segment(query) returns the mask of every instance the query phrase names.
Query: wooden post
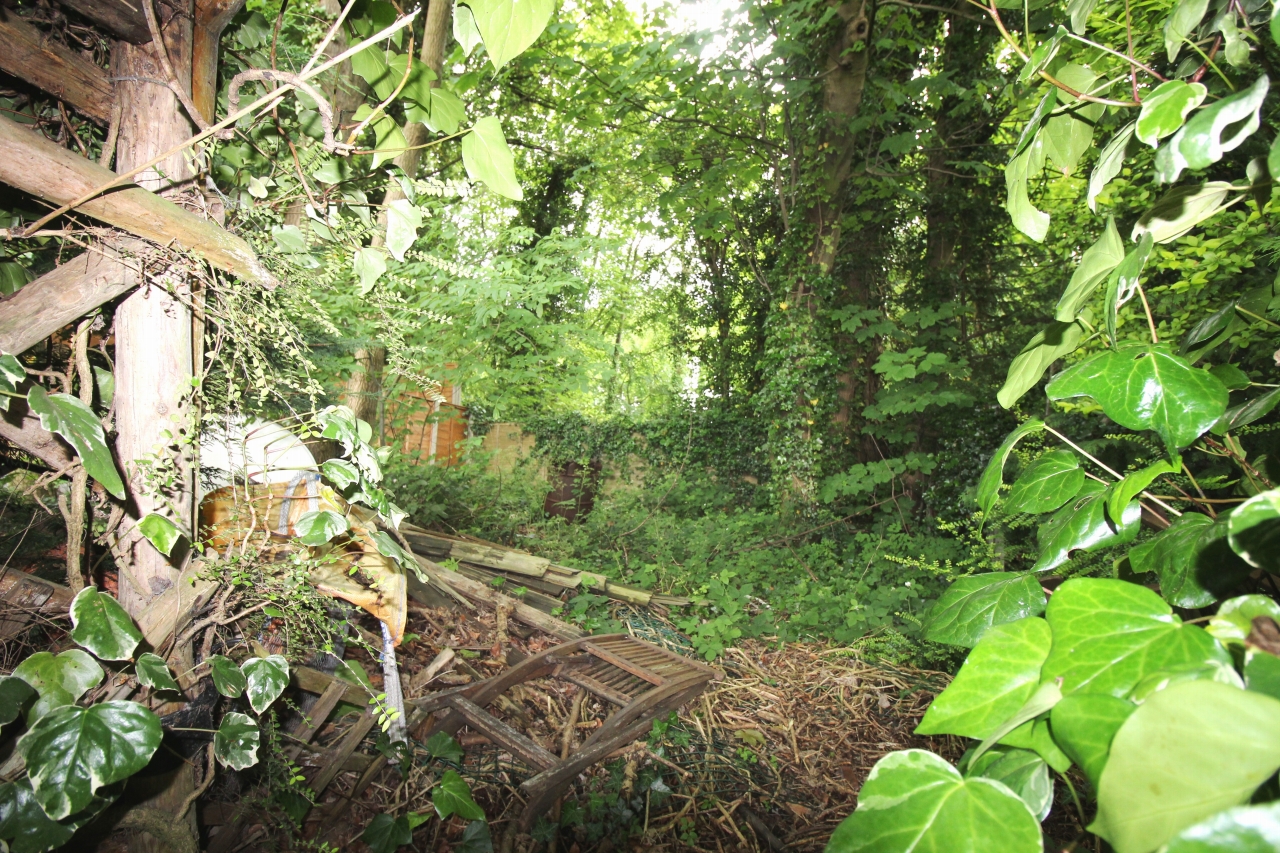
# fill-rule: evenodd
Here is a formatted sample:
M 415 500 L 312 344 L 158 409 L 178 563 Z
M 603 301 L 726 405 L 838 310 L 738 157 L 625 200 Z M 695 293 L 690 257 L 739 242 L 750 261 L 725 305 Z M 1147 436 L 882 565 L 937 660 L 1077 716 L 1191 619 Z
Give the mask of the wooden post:
M 194 468 L 195 426 L 185 403 L 194 373 L 192 337 L 193 317 L 189 307 L 190 285 L 177 270 L 167 274 L 153 275 L 118 307 L 115 320 L 117 453 L 125 472 L 138 519 L 155 510 L 162 510 L 188 535 L 195 529 Z M 116 157 L 118 170 L 128 171 L 190 137 L 194 128 L 171 89 L 151 82 L 167 77 L 157 51 L 165 50 L 182 86 L 191 87 L 194 6 L 191 0 L 157 5 L 163 45 L 114 42 L 111 66 L 122 113 Z M 130 557 L 119 573 L 119 600 L 135 619 L 180 579 L 176 566 L 135 531 L 128 546 Z M 195 786 L 192 765 L 179 761 L 175 769 L 148 780 L 141 805 L 174 815 Z M 146 189 L 173 195 L 195 176 L 186 156 L 179 154 L 140 174 L 136 181 Z M 172 474 L 163 488 L 143 475 L 155 459 L 173 460 Z M 161 853 L 165 845 L 141 832 L 130 847 L 138 853 Z M 194 810 L 190 810 L 179 828 L 197 838 Z
M 193 37 L 192 90 L 192 100 L 206 121 L 213 122 L 217 90 L 218 44 L 222 32 L 233 17 L 244 7 L 246 0 L 196 0 L 196 16 Z

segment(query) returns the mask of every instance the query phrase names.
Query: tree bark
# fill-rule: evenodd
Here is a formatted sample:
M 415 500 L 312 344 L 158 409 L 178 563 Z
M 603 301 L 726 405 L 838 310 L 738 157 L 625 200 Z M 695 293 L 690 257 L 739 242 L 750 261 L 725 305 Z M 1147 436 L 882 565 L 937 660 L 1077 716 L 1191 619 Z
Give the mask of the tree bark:
M 110 121 L 114 104 L 114 94 L 106 73 L 96 65 L 64 46 L 47 38 L 40 30 L 26 22 L 12 10 L 0 8 L 0 69 L 41 89 L 103 124 Z

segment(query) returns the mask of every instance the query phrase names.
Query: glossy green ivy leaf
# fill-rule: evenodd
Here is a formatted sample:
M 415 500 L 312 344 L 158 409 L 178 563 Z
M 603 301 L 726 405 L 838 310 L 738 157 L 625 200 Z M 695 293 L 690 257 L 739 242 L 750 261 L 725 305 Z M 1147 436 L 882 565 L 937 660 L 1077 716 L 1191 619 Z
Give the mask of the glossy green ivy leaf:
M 1053 782 L 1050 776 L 1048 764 L 1034 751 L 1011 747 L 994 747 L 963 774 L 969 778 L 979 776 L 1001 782 L 1020 797 L 1040 822 L 1049 815 L 1053 801 Z
M 1094 127 L 1103 114 L 1104 105 L 1093 103 L 1081 103 L 1070 110 L 1050 115 L 1040 133 L 1046 156 L 1063 176 L 1068 176 L 1074 173 L 1083 155 L 1091 149 Z M 1087 93 L 1091 91 L 1098 76 L 1089 66 L 1075 63 L 1067 63 L 1057 68 L 1054 74 L 1055 78 L 1077 92 Z M 1077 99 L 1060 89 L 1057 98 L 1065 104 L 1073 104 Z
M 430 755 L 434 758 L 441 759 L 455 763 L 460 763 L 464 755 L 462 748 L 454 738 L 443 731 L 439 731 L 428 738 L 424 745 Z
M 1233 510 L 1228 518 L 1229 542 L 1233 550 L 1252 566 L 1272 571 L 1280 568 L 1280 525 L 1280 489 L 1272 489 L 1254 496 Z
M 87 708 L 71 705 L 59 708 L 42 717 L 18 742 L 18 749 L 25 761 L 35 797 L 47 815 L 56 820 L 86 809 L 99 787 L 127 778 L 145 767 L 162 739 L 160 719 L 149 710 L 133 701 L 106 701 Z
M 73 836 L 74 828 L 50 819 L 40 807 L 27 780 L 21 779 L 15 782 L 0 784 L 0 840 L 10 840 L 10 853 L 42 853 L 65 845 Z
M 1265 416 L 1275 409 L 1280 400 L 1280 388 L 1274 388 L 1244 403 L 1228 409 L 1212 429 L 1213 434 L 1222 435 L 1230 431 L 1254 422 Z
M 1073 578 L 1062 584 L 1049 601 L 1045 616 L 1053 631 L 1053 644 L 1043 669 L 1043 680 L 1062 678 L 1063 693 L 1086 692 L 1125 697 L 1147 674 L 1181 665 L 1215 661 L 1230 664 L 1227 651 L 1200 627 L 1182 624 L 1165 601 L 1149 589 L 1120 580 L 1093 578 Z
M 1224 664 L 1218 661 L 1211 661 L 1194 664 L 1185 664 L 1152 673 L 1143 678 L 1133 689 L 1128 698 L 1136 704 L 1142 704 L 1157 692 L 1183 682 L 1203 679 L 1216 681 L 1240 689 L 1245 687 L 1243 680 L 1232 665 Z
M 453 848 L 453 853 L 493 853 L 494 849 L 488 824 L 484 821 L 474 821 L 468 824 L 461 837 Z
M 1050 718 L 1054 740 L 1073 762 L 1079 765 L 1095 788 L 1105 767 L 1114 735 L 1137 706 L 1128 700 L 1103 694 L 1087 693 L 1075 693 L 1063 698 L 1052 710 Z
M 952 682 L 931 704 L 915 733 L 923 735 L 952 734 L 983 740 L 990 736 L 1026 703 L 1039 685 L 1041 668 L 1049 653 L 1051 634 L 1047 621 L 1038 617 L 1027 617 L 1016 621 L 991 627 L 981 638 Z
M 483 182 L 494 192 L 507 198 L 518 201 L 523 199 L 523 193 L 515 173 L 514 158 L 506 141 L 499 119 L 494 116 L 488 116 L 477 121 L 471 131 L 462 138 L 461 147 L 464 165 L 470 180 Z
M 891 753 L 877 762 L 860 791 L 857 810 L 840 824 L 827 845 L 827 853 L 1003 853 L 1041 853 L 1043 846 L 1038 822 L 1021 798 L 1004 784 L 980 777 L 965 779 L 954 767 L 938 756 L 923 750 L 914 749 Z
M 352 56 L 350 60 L 352 71 L 367 82 L 379 101 L 388 99 L 400 82 L 400 77 L 393 75 L 387 51 L 381 45 L 370 45 Z M 404 66 L 402 61 L 399 68 L 403 75 Z
M 380 553 L 394 560 L 402 566 L 414 566 L 416 562 L 408 552 L 388 534 L 383 531 L 373 531 L 370 535 Z
M 1121 172 L 1130 143 L 1134 136 L 1137 122 L 1131 122 L 1117 131 L 1103 148 L 1093 171 L 1090 176 L 1087 192 L 1087 203 L 1091 211 L 1097 211 L 1097 199 L 1105 187 Z
M 1131 501 L 1144 491 L 1160 476 L 1167 473 L 1175 473 L 1182 469 L 1180 461 L 1159 460 L 1155 463 L 1128 474 L 1120 481 L 1112 484 L 1106 488 L 1107 502 L 1107 516 L 1111 519 L 1119 519 Z
M 412 828 L 406 816 L 393 817 L 388 814 L 378 814 L 371 820 L 359 837 L 368 847 L 371 853 L 392 853 L 412 841 Z
M 70 615 L 73 626 L 70 636 L 72 640 L 102 660 L 122 661 L 130 659 L 143 637 L 131 618 L 113 597 L 90 586 L 80 591 L 73 600 L 70 609 Z
M 1033 418 L 1021 424 L 1008 434 L 987 465 L 979 481 L 977 492 L 977 502 L 985 518 L 989 517 L 999 497 L 999 490 L 1003 480 L 1003 469 L 1008 457 L 1018 442 L 1027 435 L 1043 431 L 1044 425 L 1042 421 Z
M 1249 647 L 1245 652 L 1243 672 L 1245 689 L 1280 700 L 1280 657 Z
M 335 537 L 347 533 L 350 529 L 347 519 L 339 513 L 329 510 L 318 510 L 305 513 L 299 517 L 294 526 L 297 540 L 309 546 L 322 546 Z
M 1238 807 L 1221 812 L 1184 830 L 1169 842 L 1163 853 L 1273 853 L 1280 848 L 1280 803 L 1273 802 L 1263 805 Z
M 1152 233 L 1148 232 L 1142 235 L 1136 247 L 1129 252 L 1108 278 L 1105 294 L 1104 322 L 1112 348 L 1117 347 L 1117 319 L 1118 309 L 1129 301 L 1136 292 L 1139 285 L 1142 271 L 1153 247 Z
M 1059 450 L 1044 454 L 1031 464 L 1015 482 L 1004 500 L 1005 511 L 1009 513 L 1043 513 L 1056 510 L 1076 496 L 1086 479 L 1075 454 L 1069 451 Z
M 239 667 L 231 658 L 220 655 L 214 655 L 207 659 L 215 686 L 220 694 L 229 698 L 238 698 L 245 690 L 247 686 L 247 679 Z
M 1264 73 L 1249 87 L 1223 98 L 1200 110 L 1157 153 L 1155 163 L 1157 181 L 1164 183 L 1174 183 L 1184 169 L 1200 170 L 1219 161 L 1224 154 L 1238 147 L 1260 127 L 1260 111 L 1269 90 L 1269 78 Z M 1225 136 L 1229 129 L 1232 135 Z
M 1029 390 L 1039 382 L 1048 368 L 1057 360 L 1075 351 L 1087 333 L 1087 325 L 1092 319 L 1092 312 L 1087 308 L 1081 312 L 1080 319 L 1069 323 L 1055 322 L 1036 334 L 1013 360 L 1008 369 L 1005 382 L 997 394 L 997 400 L 1002 407 L 1008 409 Z
M 1112 217 L 1108 217 L 1107 223 L 1101 236 L 1083 254 L 1066 289 L 1060 298 L 1055 309 L 1055 320 L 1067 323 L 1074 321 L 1097 289 L 1125 257 L 1125 249 Z
M 1164 30 L 1164 40 L 1169 62 L 1173 62 L 1177 57 L 1183 43 L 1194 28 L 1198 26 L 1207 9 L 1208 0 L 1179 0 L 1166 22 Z
M 1175 187 L 1159 199 L 1135 224 L 1130 237 L 1135 240 L 1149 232 L 1156 243 L 1166 243 L 1185 235 L 1198 225 L 1245 197 L 1230 184 L 1216 180 L 1199 186 L 1191 185 Z
M 451 135 L 456 134 L 465 118 L 465 109 L 461 100 L 450 91 L 439 88 L 432 89 L 430 117 L 426 123 L 430 130 Z
M 932 641 L 970 647 L 975 646 L 990 627 L 1044 613 L 1046 597 L 1036 577 L 1027 573 L 993 572 L 958 578 L 933 605 L 926 619 L 926 637 Z
M 379 279 L 385 272 L 387 267 L 385 254 L 382 248 L 376 247 L 364 247 L 356 251 L 353 260 L 353 271 L 359 282 L 359 294 L 364 296 L 371 292 Z
M 1197 680 L 1179 683 L 1153 695 L 1128 718 L 1116 734 L 1099 785 L 1097 818 L 1089 829 L 1105 838 L 1120 853 L 1150 853 L 1185 829 L 1225 809 L 1243 803 L 1280 765 L 1280 701 L 1213 681 Z
M 1230 594 L 1249 573 L 1250 568 L 1232 552 L 1227 541 L 1227 523 L 1215 522 L 1204 515 L 1187 512 L 1169 527 L 1130 551 L 1129 558 L 1135 572 L 1153 572 L 1159 578 L 1162 597 L 1177 607 L 1194 608 L 1205 607 Z
M 405 254 L 412 246 L 417 237 L 417 233 L 423 222 L 422 211 L 411 203 L 408 199 L 395 199 L 386 207 L 387 215 L 387 249 L 396 260 L 404 261 Z
M 1129 504 L 1119 519 L 1112 519 L 1107 513 L 1107 496 L 1100 484 L 1090 481 L 1083 484 L 1077 495 L 1051 517 L 1038 532 L 1041 554 L 1031 570 L 1035 572 L 1048 571 L 1066 563 L 1079 552 L 1090 552 L 1130 542 L 1138 535 L 1141 522 L 1141 508 L 1137 503 Z
M 19 386 L 26 378 L 26 371 L 15 356 L 3 353 L 0 357 L 0 390 L 13 394 L 18 393 Z M 0 412 L 8 412 L 11 398 L 4 394 L 0 394 Z M 17 264 L 4 264 L 5 270 L 16 266 L 21 272 L 21 276 L 25 279 L 27 274 L 24 268 Z
M 42 427 L 58 434 L 74 447 L 87 473 L 110 493 L 120 499 L 125 499 L 125 490 L 106 442 L 101 422 L 91 409 L 75 397 L 63 393 L 49 394 L 37 384 L 31 388 L 27 396 L 30 411 L 39 415 Z
M 1268 596 L 1255 594 L 1236 597 L 1223 602 L 1214 616 L 1208 624 L 1207 631 L 1223 643 L 1243 644 L 1252 630 L 1252 620 L 1260 616 L 1267 616 L 1280 623 L 1280 605 Z
M 171 555 L 173 549 L 182 537 L 182 533 L 173 521 L 157 513 L 150 513 L 138 522 L 138 529 L 158 551 L 167 556 Z
M 320 467 L 321 474 L 338 489 L 343 490 L 358 483 L 360 478 L 358 469 L 350 461 L 339 459 L 326 460 Z
M 278 698 L 289 682 L 289 668 L 287 660 L 282 655 L 271 655 L 264 658 L 250 658 L 241 665 L 241 670 L 245 675 L 247 683 L 246 690 L 250 705 L 255 712 L 260 714 Z
M 1228 391 L 1219 380 L 1207 371 L 1193 367 L 1184 359 L 1174 355 L 1164 345 L 1131 345 L 1118 350 L 1100 353 L 1066 370 L 1050 383 L 1045 391 L 1053 401 L 1090 396 L 1099 403 L 1108 417 L 1127 428 L 1135 430 L 1151 429 L 1161 437 L 1171 454 L 1189 445 L 1210 428 L 1226 412 Z
M 992 734 L 982 741 L 972 754 L 971 761 L 976 762 L 990 749 L 998 744 L 1034 749 L 1053 767 L 1055 761 L 1050 758 L 1059 752 L 1055 749 L 1043 750 L 1043 744 L 1037 742 L 1037 730 L 1042 724 L 1042 718 L 1062 699 L 1062 692 L 1055 681 L 1046 681 L 1040 685 L 1014 714 L 998 726 Z M 1068 760 L 1062 770 L 1069 768 Z
M 260 733 L 257 723 L 248 715 L 237 712 L 229 712 L 224 716 L 214 737 L 214 752 L 218 762 L 235 770 L 242 770 L 257 764 L 260 741 Z
M 432 791 L 432 800 L 438 815 L 442 820 L 455 813 L 466 820 L 481 820 L 485 818 L 483 810 L 473 799 L 469 785 L 456 771 L 446 770 L 436 787 Z
M 4 726 L 13 721 L 21 714 L 27 703 L 37 695 L 33 687 L 20 677 L 14 676 L 0 676 L 0 726 Z
M 529 47 L 538 37 L 545 28 L 555 7 L 553 0 L 465 0 L 462 4 L 469 7 L 492 64 L 497 71 Z
M 153 653 L 144 653 L 138 657 L 135 667 L 139 682 L 145 686 L 158 690 L 180 692 L 179 686 L 172 676 L 168 667 L 163 658 Z
M 61 706 L 72 704 L 86 692 L 100 684 L 104 676 L 102 668 L 90 655 L 78 649 L 72 649 L 55 656 L 49 652 L 38 652 L 25 659 L 13 672 L 13 676 L 22 679 L 35 690 L 39 698 L 26 711 L 28 725 L 32 724 L 47 713 Z
M 1159 140 L 1175 132 L 1182 127 L 1189 113 L 1202 103 L 1207 94 L 1207 88 L 1199 83 L 1189 83 L 1179 80 L 1168 80 L 1144 97 L 1136 128 L 1136 134 L 1139 139 L 1154 148 L 1158 147 Z
M 1249 387 L 1252 383 L 1248 375 L 1237 364 L 1217 364 L 1210 368 L 1210 372 L 1220 380 L 1230 390 L 1242 390 Z

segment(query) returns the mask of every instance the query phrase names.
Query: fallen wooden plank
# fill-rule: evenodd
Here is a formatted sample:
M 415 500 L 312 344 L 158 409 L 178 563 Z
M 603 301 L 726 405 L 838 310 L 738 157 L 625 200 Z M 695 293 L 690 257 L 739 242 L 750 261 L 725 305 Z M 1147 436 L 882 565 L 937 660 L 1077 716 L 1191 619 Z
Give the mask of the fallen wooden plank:
M 558 759 L 547 750 L 513 727 L 494 717 L 462 695 L 457 695 L 450 698 L 448 704 L 462 715 L 469 727 L 481 733 L 510 750 L 531 766 L 540 771 L 548 768 L 558 763 Z
M 334 679 L 325 689 L 314 706 L 306 712 L 292 734 L 293 740 L 301 742 L 289 747 L 288 754 L 295 760 L 302 750 L 302 744 L 308 744 L 315 735 L 324 725 L 331 713 L 343 699 L 346 685 Z
M 477 602 L 481 602 L 489 606 L 496 606 L 501 603 L 512 605 L 512 616 L 530 626 L 566 640 L 574 640 L 586 635 L 578 628 L 540 611 L 535 608 L 516 601 L 491 589 L 487 585 L 433 563 L 418 555 L 414 555 L 417 560 L 463 595 Z
M 48 617 L 62 617 L 66 615 L 74 595 L 71 589 L 13 569 L 0 572 L 0 639 L 10 638 L 27 626 L 32 618 L 38 615 Z
M 0 353 L 20 354 L 78 318 L 139 285 L 142 281 L 140 261 L 128 259 L 118 248 L 96 246 L 26 285 L 16 292 L 0 301 Z M 148 245 L 140 241 L 131 241 L 123 247 L 137 251 L 145 250 Z
M 451 558 L 516 574 L 539 578 L 546 574 L 551 561 L 547 558 L 537 557 L 509 550 L 466 542 L 455 542 L 450 552 Z
M 274 288 L 279 283 L 243 239 L 161 197 L 136 186 L 127 186 L 96 197 L 76 208 L 81 212 L 153 242 L 197 253 L 214 266 L 263 287 Z M 66 204 L 114 180 L 116 175 L 13 121 L 0 116 L 0 147 L 6 154 L 0 158 L 0 181 L 59 205 Z
M 110 121 L 115 102 L 114 91 L 105 71 L 65 46 L 50 40 L 37 28 L 28 23 L 11 10 L 0 8 L 0 70 L 41 89 L 103 124 Z
M 65 7 L 71 9 L 117 38 L 135 44 L 144 44 L 152 40 L 149 28 L 141 6 L 128 0 L 58 0 Z
M 177 582 L 155 598 L 137 618 L 138 626 L 147 642 L 154 648 L 162 648 L 170 637 L 183 631 L 190 623 L 193 616 L 204 608 L 218 590 L 218 583 L 202 577 L 206 569 L 202 560 L 192 560 L 178 577 Z

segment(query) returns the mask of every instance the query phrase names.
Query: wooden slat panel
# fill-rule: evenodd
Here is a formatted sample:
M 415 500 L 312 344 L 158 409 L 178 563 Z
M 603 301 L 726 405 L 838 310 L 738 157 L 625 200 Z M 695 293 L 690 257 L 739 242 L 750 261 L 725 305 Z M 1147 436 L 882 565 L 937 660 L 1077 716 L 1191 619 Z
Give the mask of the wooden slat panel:
M 533 767 L 544 770 L 557 763 L 558 759 L 551 753 L 514 728 L 492 716 L 471 701 L 461 696 L 455 696 L 448 699 L 448 704 L 458 711 L 466 720 L 470 727 L 486 735 L 498 743 L 510 749 Z
M 583 645 L 584 649 L 618 667 L 639 677 L 657 686 L 661 686 L 666 682 L 663 678 L 596 643 L 591 642 Z
M 566 672 L 562 677 L 596 695 L 622 707 L 631 703 L 633 697 L 612 688 L 584 673 Z

